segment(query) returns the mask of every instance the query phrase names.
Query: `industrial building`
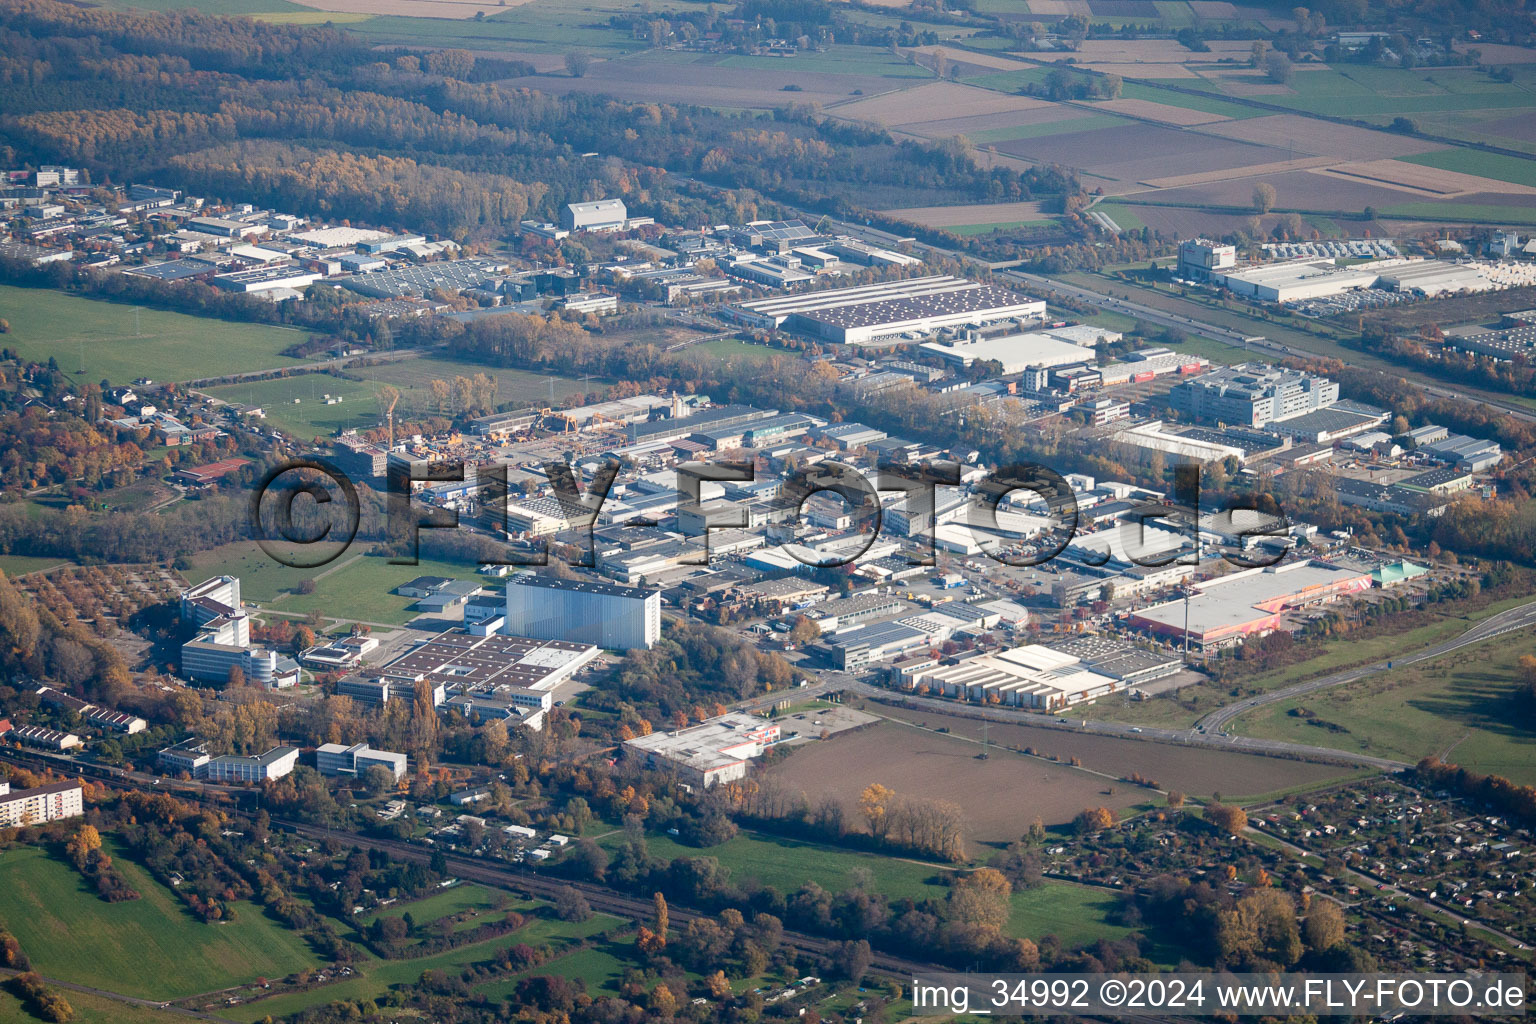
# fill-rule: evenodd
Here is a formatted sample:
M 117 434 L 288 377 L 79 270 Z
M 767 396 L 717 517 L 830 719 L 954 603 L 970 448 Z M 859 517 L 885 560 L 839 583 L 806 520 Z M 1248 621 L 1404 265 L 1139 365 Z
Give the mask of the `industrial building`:
M 1479 264 L 1450 262 L 1446 260 L 1390 258 L 1343 266 L 1330 258 L 1303 258 L 1227 270 L 1212 269 L 1203 275 L 1192 274 L 1193 279 L 1205 279 L 1225 286 L 1229 291 L 1256 299 L 1283 304 L 1338 295 L 1346 291 L 1369 288 L 1432 296 L 1489 291 L 1501 285 Z
M 9 782 L 0 781 L 0 828 L 13 828 L 44 824 L 53 821 L 81 816 L 83 812 L 83 792 L 80 782 L 56 782 L 29 789 L 12 790 Z
M 1329 407 L 1339 400 L 1339 386 L 1334 381 L 1297 371 L 1272 367 L 1265 364 L 1248 363 L 1221 368 L 1175 385 L 1169 395 L 1170 406 L 1185 417 L 1200 422 L 1262 427 Z
M 625 754 L 640 758 L 647 767 L 672 769 L 688 785 L 703 788 L 744 778 L 747 772 L 747 763 L 781 739 L 780 727 L 774 723 L 740 713 L 731 713 L 673 732 L 658 732 L 624 741 Z
M 1202 237 L 1180 243 L 1178 258 L 1178 271 L 1180 277 L 1190 280 L 1201 281 L 1208 280 L 1213 273 L 1233 268 L 1236 263 L 1236 250 L 1233 245 L 1217 243 Z
M 561 211 L 561 226 L 570 232 L 587 231 L 611 232 L 624 230 L 629 219 L 626 205 L 621 199 L 603 199 L 594 201 L 567 204 Z
M 408 759 L 406 754 L 371 749 L 367 742 L 349 745 L 334 743 L 323 744 L 316 749 L 316 767 L 321 774 L 329 776 L 362 776 L 369 768 L 377 766 L 389 771 L 397 783 L 407 774 Z
M 338 279 L 336 283 L 353 292 L 373 298 L 388 299 L 429 295 L 437 288 L 455 294 L 493 282 L 508 265 L 487 260 L 462 260 L 440 261 Z
M 1045 303 L 997 285 L 988 285 L 947 275 L 933 276 L 745 302 L 727 308 L 726 313 L 749 325 L 806 334 L 835 344 L 864 345 L 895 340 L 906 334 L 909 341 L 947 327 L 974 326 L 1010 319 L 1037 319 L 1045 315 Z
M 588 644 L 615 650 L 650 648 L 661 638 L 661 592 L 591 580 L 570 580 L 529 573 L 508 580 L 506 630 L 513 635 Z
M 244 293 L 258 293 L 284 289 L 302 290 L 321 278 L 320 273 L 289 266 L 273 266 L 216 275 L 211 282 L 220 289 Z
M 1370 264 L 1342 267 L 1332 260 L 1295 260 L 1267 264 L 1223 272 L 1211 272 L 1210 280 L 1222 284 L 1233 293 L 1275 303 L 1286 303 L 1335 295 L 1353 289 L 1375 287 L 1381 272 Z
M 1152 451 L 1157 451 L 1186 462 L 1217 462 L 1232 457 L 1244 462 L 1246 454 L 1242 447 L 1221 441 L 1209 440 L 1171 429 L 1162 421 L 1152 421 L 1118 431 L 1114 436 L 1114 440 Z
M 1287 564 L 1247 570 L 1194 586 L 1190 597 L 1131 612 L 1127 624 L 1157 636 L 1202 649 L 1235 645 L 1252 636 L 1261 636 L 1279 629 L 1285 613 L 1370 589 L 1371 575 L 1319 561 L 1298 561 Z
M 547 691 L 568 679 L 597 656 L 600 650 L 591 643 L 554 638 L 533 639 L 520 635 L 479 635 L 456 629 L 442 633 L 414 647 L 380 669 L 376 678 L 393 684 L 394 690 L 386 698 L 400 694 L 408 696 L 414 692 L 414 684 L 423 680 L 457 691 L 474 689 L 489 692 L 509 687 L 518 690 Z M 542 698 L 529 698 L 528 706 L 544 706 Z
M 1419 444 L 1418 450 L 1439 461 L 1452 465 L 1469 472 L 1480 472 L 1498 465 L 1504 456 L 1499 442 L 1460 435 L 1448 435 L 1441 440 Z
M 969 368 L 973 363 L 994 361 L 1000 364 L 1004 375 L 1017 374 L 1032 366 L 1057 367 L 1084 363 L 1093 359 L 1093 353 L 1072 342 L 1043 333 L 1019 333 L 999 337 L 964 339 L 948 342 L 931 342 L 921 345 L 922 350 L 939 356 L 952 365 Z
M 900 680 L 904 688 L 983 703 L 1029 708 L 1052 712 L 1126 688 L 1123 680 L 1094 672 L 1083 666 L 1080 657 L 1040 645 L 1032 644 L 1005 651 L 966 658 L 950 665 L 930 662 L 901 669 Z

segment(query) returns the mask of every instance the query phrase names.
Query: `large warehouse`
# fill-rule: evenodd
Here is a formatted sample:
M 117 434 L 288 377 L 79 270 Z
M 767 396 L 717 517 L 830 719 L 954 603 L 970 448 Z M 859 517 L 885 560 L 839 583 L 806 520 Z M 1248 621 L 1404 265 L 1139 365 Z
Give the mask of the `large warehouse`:
M 1223 284 L 1234 293 L 1276 303 L 1286 303 L 1334 295 L 1348 290 L 1375 286 L 1381 271 L 1369 264 L 1352 267 L 1340 267 L 1333 260 L 1317 259 L 1279 262 L 1212 274 L 1210 279 Z
M 892 340 L 904 334 L 924 336 L 945 327 L 974 326 L 1015 318 L 1037 319 L 1045 315 L 1045 303 L 997 285 L 990 285 L 948 275 L 937 275 L 920 278 L 751 301 L 731 306 L 728 312 L 740 321 L 755 326 L 807 334 L 829 342 L 853 345 L 866 345 Z
M 1131 613 L 1129 625 L 1167 639 L 1202 649 L 1235 645 L 1250 636 L 1261 636 L 1281 628 L 1281 617 L 1289 611 L 1331 601 L 1345 595 L 1370 590 L 1371 575 L 1319 561 L 1302 561 L 1236 573 L 1197 586 L 1190 598 L 1167 602 Z
M 952 666 L 927 662 L 902 670 L 902 684 L 909 689 L 923 688 L 947 696 L 984 703 L 995 703 L 1054 711 L 1105 695 L 1124 685 L 1120 680 L 1091 671 L 1083 665 L 1079 657 L 1039 645 L 1026 645 L 1011 650 L 970 658 Z
M 933 342 L 920 346 L 924 351 L 939 355 L 949 363 L 967 368 L 975 362 L 995 361 L 1001 364 L 1003 375 L 1017 374 L 1032 366 L 1054 367 L 1089 362 L 1094 359 L 1094 351 L 1043 333 L 1021 333 L 975 341 Z

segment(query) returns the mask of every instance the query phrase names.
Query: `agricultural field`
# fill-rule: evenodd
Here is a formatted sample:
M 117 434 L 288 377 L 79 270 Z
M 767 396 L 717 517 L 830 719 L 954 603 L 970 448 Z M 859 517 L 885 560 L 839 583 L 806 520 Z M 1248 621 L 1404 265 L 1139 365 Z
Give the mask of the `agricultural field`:
M 266 917 L 260 906 L 241 903 L 235 920 L 213 926 L 196 920 L 174 896 L 119 850 L 112 850 L 114 864 L 142 899 L 109 905 L 85 885 L 74 868 L 37 847 L 16 847 L 0 854 L 0 925 L 17 937 L 38 973 L 117 993 L 152 999 L 175 999 L 252 981 L 259 976 L 280 977 L 314 964 L 316 958 L 299 935 Z
M 771 770 L 770 776 L 787 788 L 802 790 L 813 801 L 826 796 L 837 798 L 851 817 L 857 818 L 859 794 L 872 783 L 882 784 L 901 796 L 948 801 L 961 806 L 968 824 L 967 839 L 973 856 L 984 843 L 1006 843 L 1023 835 L 1038 816 L 1047 826 L 1067 823 L 1085 807 L 1103 805 L 1122 812 L 1150 798 L 1145 791 L 1093 773 L 996 749 L 987 760 L 980 760 L 981 725 L 961 719 L 882 708 L 874 709 L 893 720 L 802 748 Z M 1025 737 L 1018 746 L 1036 745 L 1060 753 L 1046 744 L 1053 739 L 1060 748 L 1060 733 Z M 1003 740 L 1001 728 L 992 729 L 992 742 L 1013 744 L 1018 737 Z M 932 731 L 941 726 L 951 730 L 947 735 Z
M 1074 791 L 1072 801 L 1061 797 L 1055 817 L 1030 804 L 1039 801 L 1038 787 L 1030 787 L 1019 797 L 1020 808 L 1013 813 L 1024 818 L 1025 828 L 1038 813 L 1048 826 L 1066 822 L 1085 806 L 1128 807 L 1139 804 L 1161 802 L 1156 792 L 1118 781 L 1134 772 L 1155 781 L 1162 790 L 1176 789 L 1202 799 L 1219 791 L 1228 801 L 1349 775 L 1347 768 L 1190 747 L 1179 747 L 1099 735 L 1081 735 L 1059 729 L 1012 722 L 991 724 L 986 733 L 995 750 L 987 764 L 1017 757 L 996 751 L 996 747 L 1033 748 L 1042 756 L 1058 758 L 1059 763 L 1027 758 L 1030 773 L 1045 768 L 1053 785 L 1067 773 L 1087 776 L 1093 785 Z M 896 722 L 925 724 L 927 729 L 948 728 L 947 740 L 965 743 L 974 754 L 983 738 L 982 722 L 932 711 L 881 706 L 878 713 Z M 990 787 L 975 787 L 975 802 L 997 802 Z M 1081 768 L 1071 768 L 1067 763 L 1074 756 L 1081 762 Z M 949 796 L 965 805 L 959 795 Z
M 204 389 L 204 393 L 225 403 L 258 406 L 265 411 L 264 423 L 301 440 L 333 435 L 346 427 L 371 428 L 380 423 L 380 413 L 374 387 L 328 374 L 308 373 L 282 378 L 242 383 Z M 343 399 L 338 404 L 327 404 L 326 395 Z
M 375 384 L 390 384 L 401 391 L 400 409 L 423 414 L 435 411 L 430 395 L 430 385 L 433 380 L 442 380 L 451 384 L 455 377 L 485 373 L 496 379 L 498 386 L 495 401 L 498 406 L 510 404 L 542 407 L 554 403 L 559 404 L 570 395 L 605 389 L 601 382 L 586 383 L 559 376 L 467 362 L 443 356 L 422 356 L 347 369 L 348 373 Z
M 25 359 L 43 362 L 55 358 L 61 371 L 80 381 L 95 383 L 104 379 L 125 384 L 142 376 L 161 381 L 180 381 L 258 370 L 302 365 L 305 361 L 281 355 L 285 349 L 308 338 L 304 332 L 279 327 L 224 321 L 81 297 L 54 290 L 0 285 L 0 317 L 8 321 L 11 329 L 0 341 Z
M 901 209 L 885 211 L 886 215 L 926 227 L 952 229 L 973 226 L 1036 222 L 1049 219 L 1043 212 L 1041 202 L 1019 202 Z
M 322 12 L 364 17 L 378 15 L 418 18 L 449 19 L 463 19 L 482 18 L 496 14 L 508 7 L 519 6 L 529 0 L 497 0 L 496 4 L 483 0 L 295 0 L 297 2 Z
M 1264 707 L 1238 719 L 1231 728 L 1243 734 L 1363 752 L 1411 763 L 1432 754 L 1480 773 L 1497 774 L 1526 785 L 1536 785 L 1536 731 L 1531 728 L 1530 702 L 1516 664 L 1521 655 L 1533 652 L 1529 643 L 1483 643 L 1444 659 L 1379 674 L 1294 701 Z

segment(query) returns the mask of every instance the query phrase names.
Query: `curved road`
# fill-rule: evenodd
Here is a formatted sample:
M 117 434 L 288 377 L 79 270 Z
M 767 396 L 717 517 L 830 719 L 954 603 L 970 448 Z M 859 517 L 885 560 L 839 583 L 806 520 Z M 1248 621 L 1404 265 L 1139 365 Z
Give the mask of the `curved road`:
M 1490 616 L 1453 639 L 1414 653 L 1333 674 L 1240 700 L 1217 710 L 1199 720 L 1194 727 L 1196 731 L 1221 734 L 1228 723 L 1251 709 L 1347 683 L 1400 666 L 1410 665 L 1440 657 L 1481 641 L 1536 624 L 1536 601 Z

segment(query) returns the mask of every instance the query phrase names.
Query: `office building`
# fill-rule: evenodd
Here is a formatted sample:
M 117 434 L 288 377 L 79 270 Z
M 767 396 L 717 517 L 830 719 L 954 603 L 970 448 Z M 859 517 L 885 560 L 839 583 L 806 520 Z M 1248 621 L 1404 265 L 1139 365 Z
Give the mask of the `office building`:
M 0 782 L 0 827 L 11 828 L 42 824 L 83 815 L 83 787 L 77 782 L 56 782 L 30 789 L 13 790 L 8 782 Z
M 195 738 L 191 738 L 159 751 L 157 755 L 157 766 L 168 775 L 184 774 L 193 778 L 203 777 L 205 769 L 211 758 L 206 749 L 206 744 Z
M 1217 243 L 1207 239 L 1200 238 L 1181 242 L 1179 249 L 1178 266 L 1179 276 L 1189 280 L 1207 281 L 1213 272 L 1230 269 L 1236 266 L 1236 250 L 1233 245 Z
M 1262 427 L 1328 408 L 1339 400 L 1339 385 L 1334 381 L 1297 371 L 1251 363 L 1225 367 L 1174 385 L 1169 398 L 1172 408 L 1187 418 L 1196 422 Z
M 225 755 L 211 758 L 202 768 L 203 777 L 213 782 L 238 783 L 257 783 L 283 777 L 291 773 L 297 762 L 299 751 L 296 747 L 279 746 L 259 755 Z
M 194 637 L 181 647 L 182 674 L 193 682 L 228 683 L 233 669 L 238 669 L 247 684 L 272 689 L 287 688 L 297 684 L 299 671 L 296 663 L 273 650 L 251 646 L 248 617 L 243 608 L 238 577 L 220 576 L 208 580 L 183 592 L 180 597 L 182 622 L 197 629 Z
M 316 748 L 316 767 L 321 774 L 329 776 L 363 776 L 370 767 L 382 767 L 391 773 L 394 781 L 399 782 L 407 774 L 408 760 L 405 754 L 372 749 L 366 742 L 349 745 L 329 742 Z
M 588 580 L 569 580 L 534 574 L 524 574 L 507 581 L 506 630 L 513 635 L 590 644 L 613 650 L 649 648 L 661 639 L 661 591 Z

